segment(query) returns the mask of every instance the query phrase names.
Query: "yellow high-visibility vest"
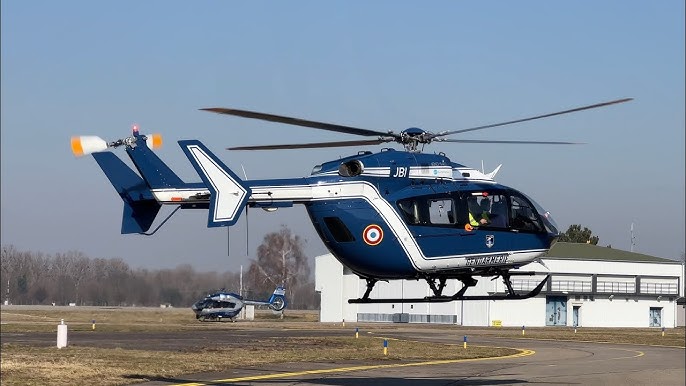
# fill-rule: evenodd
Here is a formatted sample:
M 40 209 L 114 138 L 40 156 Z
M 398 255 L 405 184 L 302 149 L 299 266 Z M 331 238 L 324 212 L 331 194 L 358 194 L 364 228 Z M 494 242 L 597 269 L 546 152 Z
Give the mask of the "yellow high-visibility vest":
M 481 225 L 479 221 L 478 222 L 470 211 L 469 214 L 469 221 L 470 225 L 474 226 L 478 226 Z M 481 215 L 480 219 L 484 219 L 488 221 L 486 222 L 490 222 L 487 212 L 483 212 Z

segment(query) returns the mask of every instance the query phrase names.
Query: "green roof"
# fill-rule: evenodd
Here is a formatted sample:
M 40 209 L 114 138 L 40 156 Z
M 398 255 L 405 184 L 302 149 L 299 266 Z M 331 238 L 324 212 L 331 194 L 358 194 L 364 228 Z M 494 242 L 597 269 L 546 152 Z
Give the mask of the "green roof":
M 645 262 L 678 263 L 677 261 L 643 254 L 589 244 L 561 242 L 557 242 L 550 250 L 546 256 L 550 258 L 577 259 L 584 260 L 603 260 L 620 261 Z

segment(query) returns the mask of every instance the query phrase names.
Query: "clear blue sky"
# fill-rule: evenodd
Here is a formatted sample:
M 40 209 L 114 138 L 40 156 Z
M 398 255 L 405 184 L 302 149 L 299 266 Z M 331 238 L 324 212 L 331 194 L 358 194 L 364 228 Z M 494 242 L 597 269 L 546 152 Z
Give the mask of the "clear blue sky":
M 482 160 L 488 171 L 503 162 L 498 181 L 526 192 L 551 211 L 562 228 L 579 223 L 592 229 L 603 245 L 630 250 L 630 226 L 634 222 L 637 252 L 677 259 L 684 249 L 684 143 L 685 121 L 684 2 L 680 0 L 648 1 L 516 1 L 459 2 L 359 1 L 233 2 L 117 1 L 2 1 L 1 46 L 1 158 L 1 243 L 48 254 L 78 249 L 91 257 L 122 257 L 134 267 L 164 268 L 188 262 L 200 270 L 233 270 L 246 261 L 245 222 L 232 230 L 229 244 L 226 229 L 207 229 L 205 211 L 179 212 L 153 237 L 119 235 L 122 203 L 91 157 L 75 159 L 69 149 L 71 135 L 96 135 L 111 140 L 129 135 L 131 123 L 138 123 L 144 132 L 161 132 L 166 142 L 158 154 L 187 181 L 200 181 L 175 141 L 200 138 L 242 176 L 242 165 L 251 179 L 307 176 L 315 164 L 357 151 L 347 148 L 305 151 L 231 152 L 222 149 L 228 146 L 357 139 L 346 135 L 199 112 L 201 107 L 235 107 L 380 130 L 401 130 L 415 125 L 431 131 L 451 130 L 524 117 L 624 97 L 634 97 L 634 102 L 545 120 L 465 134 L 461 138 L 570 141 L 588 143 L 579 147 L 434 144 L 425 150 L 445 152 L 453 161 L 480 168 Z M 312 256 L 326 252 L 301 206 L 272 213 L 250 211 L 248 250 L 252 257 L 264 234 L 286 225 L 308 240 L 306 251 Z

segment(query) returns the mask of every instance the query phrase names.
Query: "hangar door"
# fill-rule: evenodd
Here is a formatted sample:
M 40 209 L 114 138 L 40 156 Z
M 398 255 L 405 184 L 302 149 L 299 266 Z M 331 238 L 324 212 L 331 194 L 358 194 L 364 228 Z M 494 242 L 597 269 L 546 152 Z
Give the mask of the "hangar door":
M 563 296 L 546 296 L 546 326 L 565 326 L 567 319 L 567 297 Z
M 652 307 L 650 307 L 650 315 L 649 326 L 652 327 L 661 327 L 662 325 L 661 317 L 662 315 L 662 308 Z

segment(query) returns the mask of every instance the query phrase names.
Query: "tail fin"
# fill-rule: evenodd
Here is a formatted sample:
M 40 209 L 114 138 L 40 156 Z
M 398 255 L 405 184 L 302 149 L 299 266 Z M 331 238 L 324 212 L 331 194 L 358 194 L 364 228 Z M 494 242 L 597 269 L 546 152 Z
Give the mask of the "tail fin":
M 122 234 L 139 233 L 144 233 L 150 228 L 161 206 L 153 196 L 146 182 L 125 164 L 122 160 L 112 153 L 106 152 L 97 152 L 92 155 L 112 184 L 124 202 L 121 232 Z
M 276 311 L 280 311 L 284 309 L 287 304 L 285 296 L 285 288 L 281 286 L 278 286 L 273 293 L 269 300 L 269 304 L 270 308 Z
M 126 151 L 140 174 L 151 189 L 175 187 L 178 187 L 184 184 L 183 180 L 176 175 L 150 148 L 145 141 L 139 141 L 135 147 L 127 147 Z M 154 147 L 157 148 L 161 146 L 161 137 L 153 137 L 160 143 L 155 143 Z M 134 130 L 134 137 L 140 136 L 137 130 Z
M 204 145 L 199 140 L 183 140 L 178 142 L 182 149 L 201 178 L 210 191 L 210 204 L 208 216 L 208 227 L 230 226 L 236 223 L 251 194 L 251 189 L 233 172 Z

